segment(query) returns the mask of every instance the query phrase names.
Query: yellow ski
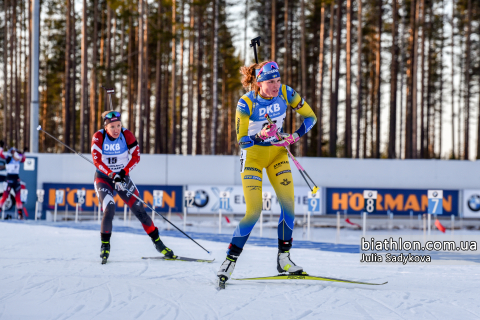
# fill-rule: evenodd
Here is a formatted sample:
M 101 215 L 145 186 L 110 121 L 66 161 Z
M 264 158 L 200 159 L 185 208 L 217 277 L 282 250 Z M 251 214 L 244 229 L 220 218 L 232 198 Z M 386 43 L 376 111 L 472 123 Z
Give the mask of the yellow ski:
M 232 280 L 310 280 L 325 281 L 338 282 L 355 284 L 372 285 L 383 285 L 388 283 L 388 281 L 383 283 L 374 283 L 357 281 L 325 277 L 316 276 L 310 275 L 305 272 L 301 274 L 280 274 L 276 276 L 261 277 L 249 278 L 232 278 Z

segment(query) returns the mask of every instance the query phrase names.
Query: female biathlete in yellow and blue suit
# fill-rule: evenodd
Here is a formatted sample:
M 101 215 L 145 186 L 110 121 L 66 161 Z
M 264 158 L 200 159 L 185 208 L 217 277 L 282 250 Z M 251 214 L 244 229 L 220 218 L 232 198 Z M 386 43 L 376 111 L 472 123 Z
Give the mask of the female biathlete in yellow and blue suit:
M 296 265 L 291 261 L 289 251 L 292 245 L 292 235 L 294 224 L 294 186 L 287 151 L 284 147 L 295 143 L 315 125 L 317 119 L 312 109 L 301 97 L 298 93 L 288 86 L 282 85 L 278 66 L 276 62 L 264 62 L 260 64 L 254 64 L 249 67 L 242 67 L 240 71 L 243 75 L 242 82 L 245 89 L 250 91 L 241 97 L 237 105 L 236 114 L 236 126 L 237 140 L 241 149 L 241 172 L 244 195 L 246 203 L 246 215 L 240 222 L 235 231 L 227 252 L 227 257 L 217 274 L 220 281 L 224 282 L 229 279 L 233 271 L 237 260 L 251 232 L 261 213 L 262 207 L 262 189 L 263 169 L 265 168 L 269 179 L 274 189 L 281 207 L 281 211 L 278 227 L 278 243 L 277 268 L 279 272 L 299 273 L 303 271 L 302 267 Z M 289 107 L 304 117 L 304 121 L 300 128 L 292 134 L 284 133 L 282 127 Z M 274 122 L 271 126 L 265 117 L 266 113 Z

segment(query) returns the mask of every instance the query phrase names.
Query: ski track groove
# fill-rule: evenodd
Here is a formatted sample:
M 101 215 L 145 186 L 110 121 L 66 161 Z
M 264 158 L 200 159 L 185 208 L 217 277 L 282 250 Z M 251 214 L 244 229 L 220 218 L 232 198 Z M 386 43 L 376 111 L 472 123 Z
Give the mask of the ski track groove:
M 263 294 L 268 286 L 269 285 L 266 285 L 261 292 L 260 292 L 254 297 L 249 298 L 248 302 L 244 303 L 243 305 L 238 307 L 238 306 L 232 311 L 231 311 L 225 315 L 223 315 L 223 318 L 225 318 L 234 312 L 237 312 L 243 309 L 250 304 L 255 301 L 256 301 L 259 296 Z
M 145 266 L 144 270 L 140 271 L 138 275 L 136 276 L 141 276 L 149 269 L 150 265 L 149 261 L 148 259 L 144 261 L 147 262 L 143 265 Z
M 370 313 L 355 300 L 352 301 L 352 302 L 354 305 L 355 309 L 361 313 L 369 319 L 374 319 Z
M 107 300 L 104 305 L 102 310 L 101 310 L 92 317 L 92 319 L 95 318 L 101 314 L 108 309 L 111 304 L 113 299 L 111 289 L 109 284 L 107 282 L 106 288 L 107 286 L 108 292 L 108 296 Z M 99 287 L 100 286 L 96 286 L 95 288 Z
M 373 301 L 380 305 L 389 310 L 393 313 L 397 315 L 400 319 L 406 319 L 394 309 L 388 306 L 388 305 L 372 296 L 367 296 L 362 293 L 361 293 L 359 289 L 355 289 L 356 293 L 365 298 Z

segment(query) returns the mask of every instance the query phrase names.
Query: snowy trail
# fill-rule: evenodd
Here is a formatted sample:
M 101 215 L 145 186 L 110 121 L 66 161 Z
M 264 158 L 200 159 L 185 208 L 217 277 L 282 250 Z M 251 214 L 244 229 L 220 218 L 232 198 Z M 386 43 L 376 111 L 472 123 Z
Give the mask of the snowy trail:
M 359 255 L 306 249 L 292 249 L 292 260 L 305 267 L 310 274 L 375 282 L 390 281 L 387 285 L 377 287 L 325 282 L 249 282 L 231 281 L 223 292 L 215 289 L 215 273 L 225 256 L 226 244 L 201 240 L 200 243 L 213 252 L 216 261 L 212 264 L 139 259 L 143 256 L 155 256 L 156 252 L 148 236 L 118 232 L 113 234 L 111 256 L 107 265 L 99 264 L 99 231 L 59 228 L 20 223 L 6 223 L 0 222 L 0 319 L 262 319 L 480 319 L 480 305 L 478 301 L 480 282 L 480 265 L 429 266 L 367 266 L 358 264 Z M 267 276 L 276 274 L 276 248 L 247 245 L 237 265 L 234 276 L 239 277 Z M 210 258 L 206 253 L 192 245 L 188 239 L 163 236 L 164 242 L 180 255 L 201 258 Z

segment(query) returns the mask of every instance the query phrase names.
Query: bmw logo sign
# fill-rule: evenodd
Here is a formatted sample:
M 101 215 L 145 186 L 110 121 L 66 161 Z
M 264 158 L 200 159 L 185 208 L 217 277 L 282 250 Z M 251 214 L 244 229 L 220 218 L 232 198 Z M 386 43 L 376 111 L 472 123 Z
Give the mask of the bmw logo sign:
M 209 201 L 209 197 L 207 193 L 203 190 L 197 190 L 195 194 L 194 203 L 195 206 L 201 208 L 205 207 L 208 203 Z
M 433 197 L 437 198 L 436 197 L 438 196 L 438 192 L 434 191 L 436 192 L 433 192 Z
M 467 201 L 468 206 L 472 211 L 476 212 L 480 211 L 480 195 L 475 194 L 471 196 Z
M 373 195 L 372 192 L 369 192 L 368 195 L 370 197 L 374 196 Z

